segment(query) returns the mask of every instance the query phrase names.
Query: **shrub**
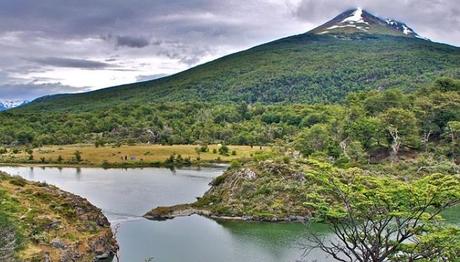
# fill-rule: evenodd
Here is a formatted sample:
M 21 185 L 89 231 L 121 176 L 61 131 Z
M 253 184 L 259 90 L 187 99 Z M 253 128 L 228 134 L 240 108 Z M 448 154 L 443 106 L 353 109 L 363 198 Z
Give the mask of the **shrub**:
M 81 162 L 82 161 L 81 152 L 77 150 L 77 151 L 74 152 L 74 155 L 75 159 L 77 162 Z
M 229 152 L 229 150 L 228 146 L 224 145 L 222 145 L 219 149 L 219 154 L 222 155 L 228 156 Z

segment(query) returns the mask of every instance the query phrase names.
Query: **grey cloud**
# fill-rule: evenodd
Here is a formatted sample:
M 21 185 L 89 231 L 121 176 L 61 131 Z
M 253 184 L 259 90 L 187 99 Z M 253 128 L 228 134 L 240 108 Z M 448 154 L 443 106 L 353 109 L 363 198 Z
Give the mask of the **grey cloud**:
M 114 67 L 114 65 L 107 63 L 89 60 L 81 59 L 66 58 L 54 57 L 46 57 L 42 58 L 33 58 L 29 59 L 29 60 L 42 65 L 48 66 L 61 67 L 75 68 L 96 69 L 101 69 L 105 68 Z
M 32 83 L 16 84 L 0 84 L 0 98 L 5 99 L 9 99 L 32 100 L 38 97 L 54 94 L 65 93 L 72 93 L 76 92 L 89 91 L 89 88 L 80 88 L 69 86 L 63 85 L 58 82 L 54 83 L 42 84 L 38 84 L 31 82 Z
M 121 36 L 117 36 L 116 39 L 116 45 L 120 47 L 123 46 L 134 48 L 142 48 L 149 45 L 149 40 L 141 37 Z
M 79 68 L 83 70 L 101 70 L 111 78 L 128 71 L 139 71 L 138 79 L 149 79 L 144 68 L 152 68 L 153 72 L 170 74 L 202 62 L 206 59 L 214 58 L 282 37 L 305 32 L 326 21 L 348 8 L 360 6 L 380 16 L 391 17 L 405 22 L 420 34 L 436 41 L 460 45 L 460 6 L 457 0 L 408 0 L 393 2 L 384 0 L 224 0 L 66 0 L 64 5 L 61 0 L 20 0 L 8 1 L 0 1 L 0 72 L 6 72 L 6 76 L 0 78 L 0 98 L 8 94 L 5 90 L 18 95 L 12 88 L 11 83 L 25 85 L 16 87 L 24 91 L 27 85 L 34 90 L 46 90 L 54 94 L 61 87 L 63 92 L 76 92 L 84 89 L 55 85 L 56 78 L 66 79 L 64 74 L 48 80 L 42 78 L 40 82 L 50 82 L 50 87 L 30 85 L 29 81 L 41 72 L 50 71 L 52 67 L 62 67 Z M 45 94 L 39 91 L 36 95 Z

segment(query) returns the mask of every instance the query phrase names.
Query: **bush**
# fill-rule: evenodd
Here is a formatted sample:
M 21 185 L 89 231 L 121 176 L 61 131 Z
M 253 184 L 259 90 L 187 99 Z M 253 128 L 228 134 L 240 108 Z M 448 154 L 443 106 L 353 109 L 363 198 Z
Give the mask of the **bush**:
M 77 151 L 74 152 L 74 155 L 75 159 L 77 162 L 81 162 L 82 161 L 81 152 L 77 150 Z
M 221 155 L 228 156 L 229 154 L 229 150 L 228 146 L 224 145 L 222 145 L 219 149 L 219 154 Z
M 232 168 L 238 168 L 242 166 L 242 163 L 238 160 L 234 159 L 236 160 L 232 160 L 230 166 Z
M 13 185 L 22 187 L 26 185 L 26 182 L 23 178 L 19 177 L 15 176 L 17 177 L 12 177 L 9 182 Z

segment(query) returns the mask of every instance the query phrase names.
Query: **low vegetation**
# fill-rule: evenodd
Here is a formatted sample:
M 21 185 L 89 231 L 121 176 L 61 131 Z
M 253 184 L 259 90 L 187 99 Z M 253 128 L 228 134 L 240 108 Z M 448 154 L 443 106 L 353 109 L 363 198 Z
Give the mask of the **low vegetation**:
M 113 237 L 109 222 L 98 208 L 94 207 L 86 199 L 67 193 L 47 184 L 28 182 L 19 177 L 13 177 L 0 172 L 0 261 L 93 261 L 98 258 L 107 258 L 113 256 L 118 250 L 117 244 Z

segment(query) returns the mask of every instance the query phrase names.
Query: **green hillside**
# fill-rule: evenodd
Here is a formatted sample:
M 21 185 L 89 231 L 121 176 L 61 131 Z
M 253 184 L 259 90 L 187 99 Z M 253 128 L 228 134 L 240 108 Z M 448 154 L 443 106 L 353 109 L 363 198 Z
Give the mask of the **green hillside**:
M 329 35 L 318 35 L 307 33 L 282 39 L 218 59 L 214 61 L 171 76 L 156 80 L 119 86 L 82 94 L 49 96 L 41 98 L 28 105 L 16 110 L 23 111 L 70 111 L 89 111 L 96 108 L 111 107 L 120 103 L 137 103 L 190 101 L 197 102 L 204 101 L 209 102 L 316 103 L 342 101 L 349 92 L 377 89 L 397 88 L 409 90 L 420 84 L 431 82 L 439 76 L 448 76 L 456 78 L 460 77 L 460 48 L 416 38 L 362 33 L 356 33 Z

